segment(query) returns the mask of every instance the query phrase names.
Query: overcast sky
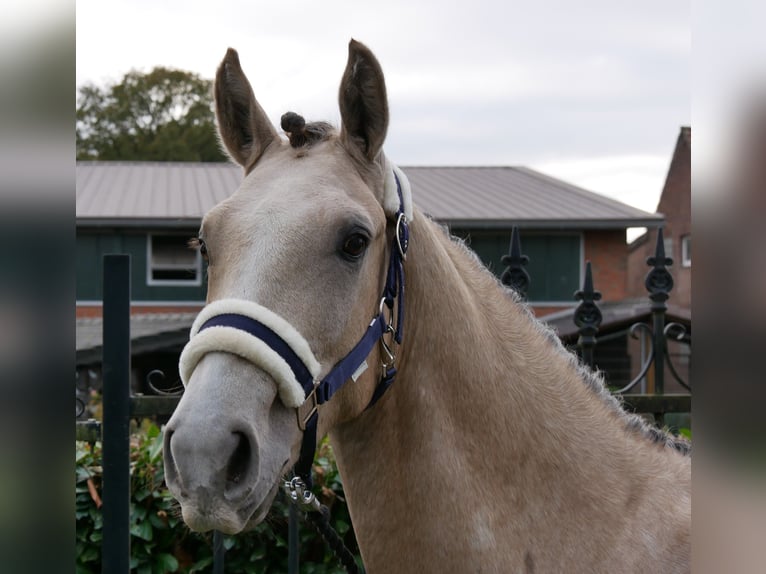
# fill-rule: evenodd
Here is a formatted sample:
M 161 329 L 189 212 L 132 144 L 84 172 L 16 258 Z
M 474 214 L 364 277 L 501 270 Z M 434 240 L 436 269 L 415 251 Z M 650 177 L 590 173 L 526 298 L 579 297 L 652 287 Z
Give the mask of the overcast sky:
M 690 9 L 689 2 L 569 0 L 530 2 L 475 0 L 457 5 L 441 0 L 390 0 L 376 3 L 346 0 L 257 2 L 242 0 L 77 0 L 77 83 L 115 81 L 132 68 L 147 71 L 159 65 L 194 71 L 210 79 L 228 47 L 236 48 L 259 101 L 277 126 L 281 114 L 291 109 L 310 119 L 326 119 L 338 124 L 337 88 L 346 61 L 348 40 L 352 37 L 366 43 L 380 59 L 386 78 L 392 116 L 385 151 L 399 165 L 525 165 L 648 211 L 655 210 L 680 127 L 691 123 L 690 86 Z

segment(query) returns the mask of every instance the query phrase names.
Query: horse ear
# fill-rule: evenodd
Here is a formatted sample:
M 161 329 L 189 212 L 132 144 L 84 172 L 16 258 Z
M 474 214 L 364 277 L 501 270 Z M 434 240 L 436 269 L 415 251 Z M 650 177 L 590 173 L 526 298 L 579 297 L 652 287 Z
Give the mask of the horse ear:
M 342 123 L 341 137 L 348 150 L 357 149 L 370 161 L 376 158 L 382 147 L 387 131 L 389 116 L 386 90 L 383 73 L 379 63 L 373 54 L 366 46 L 352 39 L 349 44 L 349 57 L 339 90 L 339 100 Z
M 255 98 L 250 84 L 241 68 L 237 52 L 229 48 L 217 72 L 215 84 L 215 103 L 218 128 L 221 139 L 232 159 L 246 168 L 252 166 L 270 143 L 279 137 L 267 116 Z

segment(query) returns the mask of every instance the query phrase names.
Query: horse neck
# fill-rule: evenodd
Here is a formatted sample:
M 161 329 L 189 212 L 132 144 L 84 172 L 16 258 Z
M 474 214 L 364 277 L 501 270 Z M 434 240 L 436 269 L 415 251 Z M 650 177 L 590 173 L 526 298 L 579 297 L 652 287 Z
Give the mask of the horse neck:
M 525 444 L 540 453 L 540 432 L 562 433 L 564 424 L 568 434 L 576 434 L 580 423 L 593 435 L 594 417 L 610 409 L 582 380 L 584 372 L 551 331 L 541 325 L 515 295 L 501 286 L 475 255 L 428 219 L 420 215 L 412 224 L 411 251 L 405 266 L 406 280 L 405 332 L 398 365 L 399 373 L 390 397 L 356 421 L 362 426 L 384 417 L 388 428 L 407 429 L 407 435 L 432 432 L 429 426 L 438 425 L 443 433 L 452 428 L 463 436 L 475 434 L 498 441 L 497 448 L 516 450 Z M 396 451 L 401 452 L 402 443 L 397 442 Z M 444 445 L 433 445 L 442 451 Z
M 633 441 L 616 412 L 585 383 L 575 361 L 483 267 L 462 245 L 455 243 L 419 213 L 411 226 L 410 254 L 406 263 L 406 321 L 398 375 L 391 390 L 369 411 L 330 432 L 364 561 L 389 558 L 383 540 L 413 548 L 444 548 L 443 541 L 425 539 L 430 535 L 466 538 L 464 533 L 452 530 L 451 517 L 456 524 L 478 523 L 478 540 L 484 540 L 483 521 L 499 532 L 503 528 L 491 522 L 508 511 L 509 496 L 535 509 L 550 503 L 552 490 L 563 496 L 589 501 L 594 508 L 610 485 L 626 484 L 637 466 Z M 527 529 L 523 536 L 546 535 L 544 520 L 526 520 L 513 510 L 515 522 L 506 518 L 506 524 L 518 524 Z M 551 507 L 551 514 L 563 524 L 567 519 Z M 468 557 L 472 549 L 464 547 L 458 549 Z M 401 527 L 405 515 L 412 528 Z M 573 512 L 572 530 L 578 529 Z M 622 496 L 617 486 L 615 500 Z

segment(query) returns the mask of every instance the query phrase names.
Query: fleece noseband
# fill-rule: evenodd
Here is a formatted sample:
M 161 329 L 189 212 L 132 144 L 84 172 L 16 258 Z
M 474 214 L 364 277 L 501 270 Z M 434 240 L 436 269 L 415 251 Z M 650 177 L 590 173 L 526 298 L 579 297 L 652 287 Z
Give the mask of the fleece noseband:
M 187 385 L 196 366 L 205 354 L 216 351 L 228 352 L 244 358 L 270 374 L 277 384 L 280 399 L 286 407 L 297 409 L 299 427 L 304 431 L 300 457 L 294 471 L 309 487 L 312 483 L 311 472 L 315 449 L 318 418 L 318 406 L 328 401 L 349 379 L 356 380 L 367 368 L 366 359 L 376 344 L 382 344 L 383 374 L 368 406 L 372 406 L 392 384 L 396 374 L 392 340 L 401 345 L 403 333 L 404 301 L 404 276 L 403 265 L 409 241 L 408 218 L 411 214 L 408 184 L 404 175 L 398 168 L 392 167 L 386 180 L 384 206 L 388 214 L 391 205 L 396 205 L 395 218 L 396 226 L 391 248 L 388 270 L 379 308 L 359 342 L 323 378 L 319 378 L 321 367 L 305 338 L 287 321 L 272 311 L 254 302 L 236 299 L 224 299 L 210 303 L 199 313 L 191 329 L 190 340 L 181 353 L 179 370 L 182 382 Z M 391 190 L 398 201 L 391 202 Z

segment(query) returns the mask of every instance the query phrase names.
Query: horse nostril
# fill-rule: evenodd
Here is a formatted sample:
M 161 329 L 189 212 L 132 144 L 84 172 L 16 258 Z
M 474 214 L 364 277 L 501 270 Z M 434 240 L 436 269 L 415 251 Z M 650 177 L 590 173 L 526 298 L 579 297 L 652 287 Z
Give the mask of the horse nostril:
M 244 478 L 249 466 L 251 459 L 251 447 L 250 442 L 243 432 L 234 432 L 238 439 L 237 445 L 230 459 L 226 469 L 226 480 L 227 486 L 234 487 L 238 485 Z
M 169 482 L 177 478 L 177 473 L 174 459 L 172 454 L 171 443 L 173 431 L 169 429 L 166 429 L 163 437 L 163 453 L 164 469 L 166 482 Z

